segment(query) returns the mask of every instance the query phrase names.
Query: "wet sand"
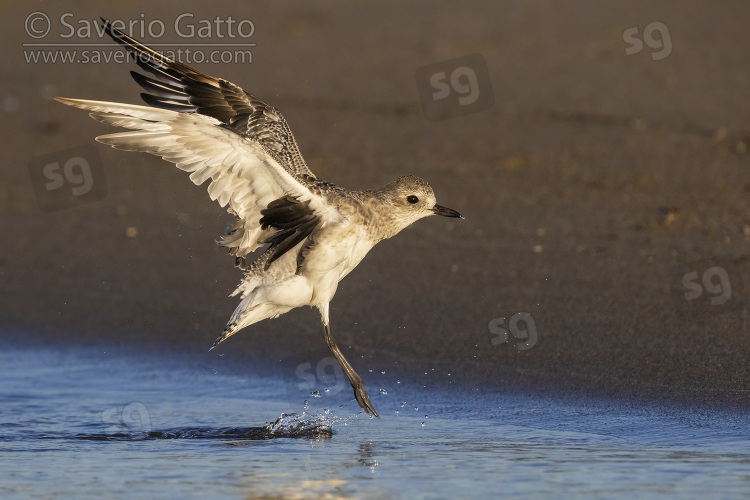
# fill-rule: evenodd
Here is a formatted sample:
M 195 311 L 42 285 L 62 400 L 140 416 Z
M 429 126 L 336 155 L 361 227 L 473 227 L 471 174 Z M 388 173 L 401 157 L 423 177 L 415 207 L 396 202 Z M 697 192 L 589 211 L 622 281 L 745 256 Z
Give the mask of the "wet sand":
M 747 406 L 750 389 L 747 289 L 750 284 L 750 176 L 748 160 L 750 109 L 746 104 L 750 75 L 746 4 L 622 2 L 615 6 L 572 2 L 551 9 L 541 2 L 448 4 L 410 3 L 258 5 L 228 9 L 192 2 L 177 10 L 141 2 L 104 9 L 93 2 L 80 2 L 67 22 L 104 17 L 163 21 L 168 29 L 159 42 L 182 42 L 170 25 L 182 12 L 192 12 L 195 20 L 230 16 L 254 22 L 252 64 L 195 64 L 201 71 L 228 79 L 282 110 L 309 165 L 321 177 L 354 190 L 384 185 L 403 173 L 417 174 L 432 183 L 440 203 L 463 212 L 465 221 L 430 218 L 378 246 L 340 286 L 331 310 L 333 335 L 367 380 L 367 370 L 392 370 L 418 380 L 427 371 L 432 382 L 494 388 L 522 387 L 533 392 L 598 392 Z M 116 343 L 164 353 L 207 350 L 237 304 L 229 295 L 241 277 L 231 258 L 213 244 L 231 218 L 179 170 L 157 158 L 95 145 L 103 174 L 95 188 L 102 199 L 48 212 L 40 208 L 39 181 L 29 175 L 36 158 L 89 144 L 111 129 L 49 99 L 53 95 L 139 103 L 139 88 L 128 76 L 134 64 L 27 64 L 23 44 L 37 42 L 24 31 L 24 21 L 32 10 L 44 11 L 55 24 L 44 42 L 59 43 L 61 6 L 42 2 L 38 8 L 2 7 L 3 167 L 0 171 L 0 334 L 4 342 L 22 346 Z M 300 310 L 246 329 L 222 346 L 228 359 L 261 367 L 299 358 L 318 359 L 327 355 L 316 310 Z M 420 102 L 417 69 L 474 54 L 484 58 L 491 81 L 489 109 L 438 121 L 427 120 Z M 654 39 L 637 54 L 637 43 L 648 29 Z M 203 43 L 227 42 L 215 35 Z

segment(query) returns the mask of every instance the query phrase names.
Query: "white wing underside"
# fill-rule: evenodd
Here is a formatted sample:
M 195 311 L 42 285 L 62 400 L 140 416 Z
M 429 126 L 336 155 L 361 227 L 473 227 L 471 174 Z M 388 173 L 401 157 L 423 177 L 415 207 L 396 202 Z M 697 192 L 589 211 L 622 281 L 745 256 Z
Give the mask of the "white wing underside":
M 236 255 L 241 258 L 261 246 L 264 240 L 274 232 L 273 227 L 263 230 L 260 225 L 261 211 L 272 201 L 287 195 L 310 202 L 310 208 L 320 216 L 322 224 L 339 219 L 339 215 L 322 197 L 310 191 L 304 183 L 286 170 L 255 141 L 244 137 L 225 127 L 215 118 L 195 113 L 185 113 L 145 106 L 88 100 L 57 98 L 62 103 L 91 111 L 90 116 L 101 122 L 133 130 L 100 136 L 95 140 L 122 150 L 145 152 L 159 156 L 191 174 L 190 178 L 197 186 L 209 180 L 208 192 L 211 199 L 217 201 L 240 219 L 244 230 L 236 233 L 236 241 L 230 236 L 221 243 L 226 246 L 237 247 Z

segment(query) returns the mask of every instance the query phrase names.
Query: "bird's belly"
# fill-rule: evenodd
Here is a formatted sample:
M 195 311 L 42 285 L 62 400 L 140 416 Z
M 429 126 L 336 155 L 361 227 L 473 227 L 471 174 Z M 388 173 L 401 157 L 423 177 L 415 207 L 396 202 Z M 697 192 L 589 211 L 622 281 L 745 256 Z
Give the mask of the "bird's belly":
M 336 290 L 339 281 L 343 278 L 357 266 L 373 246 L 371 240 L 356 230 L 343 233 L 329 235 L 329 237 L 318 242 L 312 252 L 305 258 L 304 274 L 314 286 L 314 302 L 326 302 L 330 301 Z
M 303 276 L 293 276 L 271 286 L 262 288 L 263 301 L 274 304 L 291 308 L 299 307 L 311 303 L 313 292 L 313 288 L 307 278 Z

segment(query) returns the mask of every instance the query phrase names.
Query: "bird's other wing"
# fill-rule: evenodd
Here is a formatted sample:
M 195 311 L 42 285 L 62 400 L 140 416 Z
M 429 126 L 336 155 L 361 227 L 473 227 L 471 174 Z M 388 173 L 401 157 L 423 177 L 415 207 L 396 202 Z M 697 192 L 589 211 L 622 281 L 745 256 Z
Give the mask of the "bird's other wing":
M 181 63 L 172 60 L 119 30 L 113 28 L 108 21 L 104 21 L 104 29 L 111 38 L 128 49 L 134 56 L 139 67 L 151 74 L 153 78 L 131 71 L 132 78 L 147 92 L 140 95 L 149 106 L 183 112 L 194 112 L 215 118 L 239 134 L 258 141 L 277 162 L 295 176 L 316 178 L 303 159 L 291 130 L 279 111 L 231 82 L 205 74 Z

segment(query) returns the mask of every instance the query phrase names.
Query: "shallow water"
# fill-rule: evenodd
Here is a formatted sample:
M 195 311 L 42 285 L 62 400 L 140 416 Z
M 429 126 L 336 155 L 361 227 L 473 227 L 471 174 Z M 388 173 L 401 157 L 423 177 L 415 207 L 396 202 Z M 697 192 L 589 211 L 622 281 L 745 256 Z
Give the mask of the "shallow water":
M 0 355 L 0 498 L 60 497 L 71 498 L 247 498 L 275 496 L 281 498 L 453 498 L 457 497 L 558 498 L 565 495 L 585 498 L 619 497 L 720 498 L 745 497 L 750 493 L 750 419 L 743 413 L 682 407 L 635 404 L 602 399 L 573 399 L 433 390 L 394 382 L 381 392 L 376 384 L 367 384 L 382 419 L 362 415 L 349 393 L 321 386 L 306 387 L 307 401 L 294 391 L 302 385 L 281 377 L 237 372 L 219 357 L 177 356 L 167 359 L 120 350 L 50 349 L 29 350 L 5 349 Z

